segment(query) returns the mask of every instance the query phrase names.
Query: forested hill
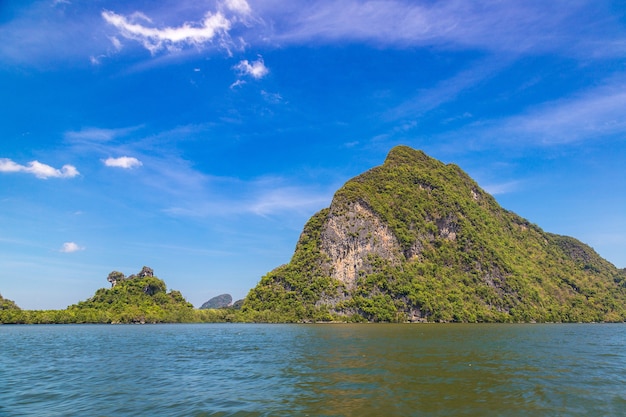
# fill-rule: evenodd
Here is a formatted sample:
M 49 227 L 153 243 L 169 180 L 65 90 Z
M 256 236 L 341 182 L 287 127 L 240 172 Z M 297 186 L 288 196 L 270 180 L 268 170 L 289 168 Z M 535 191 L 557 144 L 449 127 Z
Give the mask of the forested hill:
M 6 310 L 0 313 L 0 323 L 141 323 L 186 322 L 199 321 L 203 318 L 194 312 L 193 305 L 187 302 L 180 292 L 175 290 L 168 291 L 165 282 L 155 276 L 152 269 L 144 266 L 139 273 L 126 276 L 122 272 L 114 271 L 107 276 L 107 281 L 111 283 L 110 288 L 102 288 L 96 291 L 92 297 L 62 310 Z
M 248 295 L 243 305 L 243 312 L 261 321 L 365 320 L 372 321 L 515 322 L 549 321 L 560 322 L 622 321 L 626 320 L 626 273 L 602 258 L 590 247 L 571 237 L 552 234 L 502 207 L 458 166 L 440 162 L 419 151 L 400 145 L 391 150 L 384 164 L 353 178 L 337 191 L 330 206 L 314 215 L 305 226 L 290 262 L 268 273 Z
M 16 304 L 14 301 L 4 298 L 0 293 L 0 310 L 20 310 L 20 309 Z

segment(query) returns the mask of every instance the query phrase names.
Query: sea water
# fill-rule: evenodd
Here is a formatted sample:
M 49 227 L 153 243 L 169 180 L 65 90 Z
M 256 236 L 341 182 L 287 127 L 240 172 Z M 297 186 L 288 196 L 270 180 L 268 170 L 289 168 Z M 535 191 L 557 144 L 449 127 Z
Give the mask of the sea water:
M 171 324 L 165 325 L 0 325 L 0 416 L 536 416 L 626 416 L 626 325 L 622 324 L 471 324 L 357 324 L 277 325 L 245 324 Z

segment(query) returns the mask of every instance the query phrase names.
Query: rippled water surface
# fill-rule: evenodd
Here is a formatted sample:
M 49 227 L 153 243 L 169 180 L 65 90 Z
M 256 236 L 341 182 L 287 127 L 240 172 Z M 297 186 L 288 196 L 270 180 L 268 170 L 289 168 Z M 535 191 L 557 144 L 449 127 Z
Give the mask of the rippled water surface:
M 179 325 L 104 325 L 0 326 L 0 416 L 536 416 L 626 416 L 626 325 L 365 325 L 319 325 L 183 324 Z

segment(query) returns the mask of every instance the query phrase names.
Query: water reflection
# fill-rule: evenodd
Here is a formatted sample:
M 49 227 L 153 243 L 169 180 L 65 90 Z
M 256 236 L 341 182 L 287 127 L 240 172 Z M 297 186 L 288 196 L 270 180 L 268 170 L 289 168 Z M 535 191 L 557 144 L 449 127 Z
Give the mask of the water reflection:
M 299 359 L 310 365 L 298 375 L 296 408 L 309 415 L 332 416 L 446 415 L 481 416 L 487 415 L 510 416 L 544 415 L 548 414 L 583 415 L 591 409 L 605 416 L 614 412 L 614 406 L 591 401 L 589 388 L 574 376 L 567 360 L 552 360 L 561 349 L 567 358 L 567 349 L 578 346 L 574 339 L 563 338 L 552 344 L 554 336 L 548 327 L 529 326 L 399 325 L 338 325 L 309 328 L 306 355 Z M 613 397 L 613 402 L 622 403 L 626 398 L 623 393 Z

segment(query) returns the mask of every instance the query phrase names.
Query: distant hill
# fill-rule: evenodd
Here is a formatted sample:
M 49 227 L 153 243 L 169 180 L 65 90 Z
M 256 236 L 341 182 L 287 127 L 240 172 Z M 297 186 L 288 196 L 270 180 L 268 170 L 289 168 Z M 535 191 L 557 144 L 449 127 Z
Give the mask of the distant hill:
M 192 304 L 186 301 L 179 291 L 167 291 L 165 282 L 154 276 L 152 269 L 144 267 L 140 273 L 127 276 L 117 271 L 111 272 L 107 279 L 111 284 L 111 288 L 102 288 L 96 291 L 93 297 L 62 310 L 36 310 L 0 309 L 0 323 L 24 324 L 70 323 L 145 323 L 211 321 L 223 320 L 226 315 L 208 315 L 200 316 L 196 314 Z
M 602 258 L 590 247 L 573 238 L 545 232 L 538 226 L 503 208 L 458 166 L 440 162 L 419 151 L 400 145 L 391 150 L 384 163 L 352 179 L 336 192 L 330 207 L 315 214 L 305 226 L 290 262 L 271 271 L 250 291 L 243 304 L 242 312 L 258 321 L 362 320 L 375 321 L 497 322 L 521 322 L 544 321 L 561 322 L 622 321 L 626 320 L 626 273 Z
M 232 297 L 226 293 L 222 299 L 226 308 L 200 309 L 196 310 L 183 296 L 179 291 L 174 290 L 168 291 L 165 282 L 155 276 L 151 268 L 144 266 L 139 273 L 126 276 L 118 271 L 112 271 L 107 277 L 107 281 L 111 284 L 110 288 L 101 288 L 90 298 L 61 310 L 21 310 L 11 301 L 0 297 L 0 324 L 104 323 L 174 323 L 251 321 L 240 312 L 242 299 L 232 304 Z
M 207 302 L 203 303 L 200 309 L 216 309 L 225 308 L 231 306 L 233 300 L 231 294 L 222 294 L 208 300 Z
M 180 292 L 173 290 L 168 292 L 165 282 L 154 276 L 154 271 L 150 268 L 144 266 L 140 272 L 126 277 L 118 271 L 112 271 L 106 279 L 112 284 L 112 288 L 104 288 L 97 290 L 94 296 L 87 300 L 68 307 L 67 311 L 83 318 L 88 322 L 140 323 L 176 322 L 193 321 L 193 305 L 185 300 Z
M 20 310 L 20 309 L 14 301 L 4 298 L 0 293 L 0 310 Z

